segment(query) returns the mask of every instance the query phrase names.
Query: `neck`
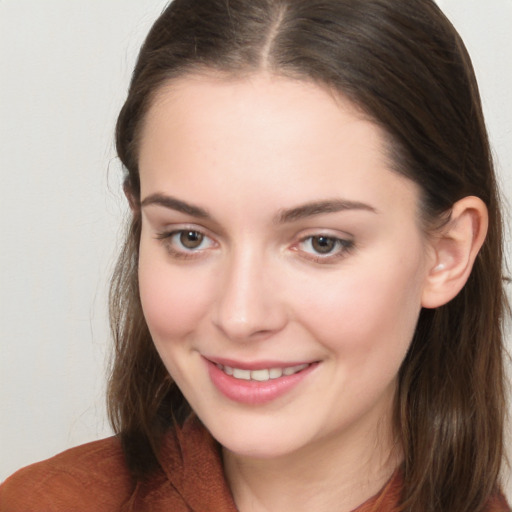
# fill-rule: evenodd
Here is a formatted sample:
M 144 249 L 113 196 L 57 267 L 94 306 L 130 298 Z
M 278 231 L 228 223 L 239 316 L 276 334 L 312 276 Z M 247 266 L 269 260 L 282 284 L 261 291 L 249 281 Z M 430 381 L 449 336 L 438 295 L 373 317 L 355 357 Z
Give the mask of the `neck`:
M 289 454 L 270 459 L 256 459 L 237 455 L 224 449 L 223 453 L 225 472 L 239 512 L 280 512 L 325 511 L 350 512 L 379 492 L 390 478 L 398 466 L 401 459 L 401 451 L 395 446 L 390 425 L 385 428 L 381 424 L 378 434 L 359 431 L 352 436 L 348 435 L 341 442 L 338 436 L 319 440 L 313 444 Z

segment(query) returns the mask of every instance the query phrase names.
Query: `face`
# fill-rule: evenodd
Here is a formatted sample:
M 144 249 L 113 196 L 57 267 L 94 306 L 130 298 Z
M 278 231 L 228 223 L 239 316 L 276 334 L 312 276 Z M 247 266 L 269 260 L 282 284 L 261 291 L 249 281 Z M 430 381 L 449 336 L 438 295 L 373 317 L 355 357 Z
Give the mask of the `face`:
M 418 221 L 418 191 L 415 184 L 389 169 L 381 130 L 360 115 L 349 102 L 311 83 L 261 75 L 237 80 L 190 76 L 176 81 L 160 91 L 144 123 L 140 148 L 142 219 L 139 268 L 140 292 L 145 317 L 160 357 L 193 409 L 218 441 L 232 453 L 259 458 L 277 457 L 310 449 L 333 441 L 350 447 L 375 434 L 379 425 L 389 425 L 398 371 L 410 344 L 421 306 L 422 289 L 430 264 L 427 243 Z

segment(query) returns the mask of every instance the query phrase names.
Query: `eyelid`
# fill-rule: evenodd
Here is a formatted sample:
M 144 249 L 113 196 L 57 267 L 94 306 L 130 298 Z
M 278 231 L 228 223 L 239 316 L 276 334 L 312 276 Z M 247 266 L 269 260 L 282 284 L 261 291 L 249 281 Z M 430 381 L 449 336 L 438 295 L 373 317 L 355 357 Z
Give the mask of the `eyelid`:
M 319 264 L 333 263 L 346 257 L 355 249 L 355 243 L 352 235 L 347 234 L 333 233 L 329 230 L 317 230 L 306 234 L 302 234 L 292 246 L 293 251 L 300 252 L 301 257 Z M 315 238 L 319 238 L 324 237 L 328 239 L 334 240 L 337 245 L 336 250 L 330 253 L 323 254 L 310 251 L 302 250 L 301 247 L 304 243 Z
M 189 259 L 204 256 L 204 253 L 209 250 L 218 246 L 218 242 L 209 234 L 208 230 L 198 226 L 192 225 L 175 225 L 167 227 L 168 229 L 159 230 L 154 237 L 158 240 L 160 240 L 171 256 L 177 259 Z M 210 241 L 209 246 L 205 248 L 190 249 L 177 247 L 173 240 L 174 237 L 187 232 L 195 232 L 202 235 L 205 239 Z

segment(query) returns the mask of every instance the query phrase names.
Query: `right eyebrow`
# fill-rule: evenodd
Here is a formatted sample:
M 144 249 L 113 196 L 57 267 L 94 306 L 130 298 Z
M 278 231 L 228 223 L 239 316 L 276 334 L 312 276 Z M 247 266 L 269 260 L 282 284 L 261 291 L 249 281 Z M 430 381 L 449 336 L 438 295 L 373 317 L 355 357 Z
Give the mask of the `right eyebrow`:
M 185 202 L 174 197 L 158 193 L 156 193 L 146 197 L 141 203 L 141 207 L 152 205 L 156 205 L 184 213 L 191 216 L 203 219 L 211 219 L 211 216 L 208 211 L 198 206 Z
M 333 199 L 335 200 L 317 201 L 309 203 L 285 210 L 282 210 L 276 220 L 277 223 L 285 223 L 292 222 L 313 216 L 350 210 L 359 210 L 368 211 L 373 213 L 377 213 L 377 210 L 373 207 L 367 204 L 357 201 L 353 201 L 341 199 Z

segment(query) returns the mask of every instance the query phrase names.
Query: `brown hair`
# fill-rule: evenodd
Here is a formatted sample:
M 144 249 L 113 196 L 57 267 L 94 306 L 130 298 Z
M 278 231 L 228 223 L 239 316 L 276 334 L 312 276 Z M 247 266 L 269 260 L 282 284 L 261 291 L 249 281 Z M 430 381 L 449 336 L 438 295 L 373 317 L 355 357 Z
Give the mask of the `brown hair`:
M 385 130 L 396 170 L 420 185 L 424 218 L 432 222 L 448 212 L 456 201 L 471 194 L 480 197 L 489 208 L 489 232 L 466 286 L 455 299 L 442 307 L 421 312 L 414 339 L 400 371 L 395 411 L 395 426 L 404 451 L 404 475 L 403 510 L 412 511 L 478 512 L 496 489 L 503 455 L 504 387 L 502 324 L 506 303 L 502 280 L 502 226 L 494 171 L 476 82 L 469 56 L 457 32 L 432 0 L 174 0 L 155 22 L 139 54 L 127 99 L 117 120 L 117 151 L 126 171 L 125 188 L 135 205 L 140 199 L 137 147 L 142 123 L 156 92 L 173 78 L 208 69 L 235 75 L 266 70 L 275 74 L 322 83 L 342 93 Z M 190 408 L 168 374 L 154 348 L 139 302 L 137 268 L 141 217 L 135 210 L 111 287 L 111 315 L 115 349 L 108 399 L 111 422 L 122 440 L 129 465 L 137 476 L 147 475 L 157 463 L 161 436 L 174 422 L 182 422 Z

